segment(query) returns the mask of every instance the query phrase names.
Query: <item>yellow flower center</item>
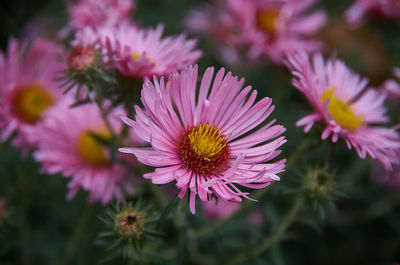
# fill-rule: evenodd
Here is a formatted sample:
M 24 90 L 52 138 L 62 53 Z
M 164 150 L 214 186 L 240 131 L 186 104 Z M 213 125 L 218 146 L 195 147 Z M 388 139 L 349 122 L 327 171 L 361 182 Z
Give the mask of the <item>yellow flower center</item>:
M 279 21 L 280 16 L 280 12 L 278 10 L 274 9 L 266 9 L 266 10 L 259 12 L 257 16 L 257 23 L 262 29 L 271 34 L 274 35 L 276 32 Z
M 327 109 L 331 116 L 333 120 L 334 120 L 343 128 L 352 131 L 356 129 L 363 124 L 363 117 L 359 115 L 355 115 L 349 104 L 335 97 L 334 94 L 335 88 L 329 88 L 325 90 L 321 97 L 322 104 L 325 104 L 326 101 L 329 101 L 327 105 Z
M 135 60 L 139 60 L 141 56 L 139 53 L 134 52 L 133 54 L 132 52 L 132 58 Z
M 36 83 L 34 83 L 27 86 L 20 88 L 16 88 L 17 92 L 14 96 L 12 101 L 12 107 L 15 114 L 16 114 L 24 121 L 31 124 L 38 122 L 41 117 L 42 112 L 54 104 L 54 98 L 44 87 Z
M 191 147 L 195 154 L 207 161 L 211 161 L 211 158 L 219 154 L 226 145 L 225 136 L 223 136 L 218 132 L 219 128 L 215 129 L 214 127 L 207 123 L 206 125 L 201 125 L 196 128 L 194 128 L 189 132 L 188 136 L 190 140 Z
M 226 138 L 219 130 L 219 128 L 214 128 L 214 126 L 208 123 L 206 124 L 202 124 L 187 130 L 180 141 L 179 148 L 179 153 L 185 167 L 197 173 L 205 175 L 216 174 L 222 172 L 225 168 L 228 161 L 229 151 L 229 147 L 227 144 Z
M 109 164 L 109 161 L 106 155 L 104 148 L 99 139 L 96 139 L 94 135 L 98 136 L 99 138 L 106 139 L 110 139 L 110 133 L 106 131 L 98 131 L 86 130 L 80 135 L 78 142 L 78 151 L 81 157 L 87 162 L 93 165 L 98 166 L 105 166 Z

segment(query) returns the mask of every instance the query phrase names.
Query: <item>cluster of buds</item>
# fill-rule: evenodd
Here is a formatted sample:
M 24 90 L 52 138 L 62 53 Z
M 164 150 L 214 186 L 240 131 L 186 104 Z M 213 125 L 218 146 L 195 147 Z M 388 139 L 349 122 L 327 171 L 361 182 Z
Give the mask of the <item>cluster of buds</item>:
M 94 94 L 98 97 L 110 98 L 113 91 L 109 88 L 116 84 L 115 75 L 114 71 L 110 71 L 110 66 L 112 62 L 109 58 L 109 54 L 102 52 L 100 48 L 97 48 L 93 45 L 88 45 L 84 46 L 77 43 L 73 48 L 66 60 L 67 69 L 61 71 L 61 77 L 58 79 L 61 81 L 60 86 L 65 89 L 64 94 L 71 90 L 75 90 L 75 98 L 77 103 L 86 103 L 93 100 Z

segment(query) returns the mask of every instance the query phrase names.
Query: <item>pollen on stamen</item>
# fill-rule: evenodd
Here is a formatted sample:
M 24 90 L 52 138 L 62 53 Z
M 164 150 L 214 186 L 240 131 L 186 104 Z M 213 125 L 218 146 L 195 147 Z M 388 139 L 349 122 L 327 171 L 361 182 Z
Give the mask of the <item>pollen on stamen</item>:
M 227 143 L 226 138 L 219 129 L 214 127 L 214 125 L 208 123 L 198 125 L 198 126 L 187 129 L 181 138 L 179 145 L 179 153 L 185 167 L 201 175 L 209 175 L 221 173 L 226 169 L 228 162 L 228 158 L 230 153 L 229 146 Z
M 273 9 L 268 9 L 260 12 L 258 12 L 257 19 L 257 23 L 260 28 L 265 31 L 272 35 L 274 35 L 276 32 L 280 22 L 280 14 L 279 10 Z
M 99 141 L 91 134 L 95 133 L 89 130 L 85 130 L 87 131 L 83 131 L 78 140 L 77 147 L 78 152 L 81 157 L 88 163 L 95 166 L 108 166 L 110 162 L 107 157 L 103 147 Z M 96 134 L 101 137 L 105 139 L 110 139 L 110 134 L 106 131 L 97 131 Z
M 350 103 L 345 102 L 338 98 L 334 96 L 335 88 L 331 87 L 327 88 L 321 97 L 321 101 L 323 104 L 327 104 L 326 107 L 333 120 L 334 120 L 343 128 L 351 131 L 355 130 L 360 127 L 363 123 L 364 119 L 363 117 L 354 113 L 350 106 Z
M 43 87 L 40 84 L 34 83 L 29 85 L 17 88 L 17 93 L 13 96 L 12 103 L 12 108 L 15 114 L 20 117 L 20 119 L 29 124 L 34 124 L 40 120 L 42 114 L 46 109 L 54 104 L 54 99 L 52 95 Z

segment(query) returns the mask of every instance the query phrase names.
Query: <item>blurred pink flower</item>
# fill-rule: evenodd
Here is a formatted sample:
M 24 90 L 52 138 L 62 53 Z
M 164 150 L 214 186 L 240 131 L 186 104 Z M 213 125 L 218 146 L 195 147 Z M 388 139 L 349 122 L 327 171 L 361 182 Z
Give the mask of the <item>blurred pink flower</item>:
M 80 0 L 75 3 L 69 3 L 67 6 L 70 19 L 69 22 L 69 27 L 75 31 L 80 30 L 86 27 L 98 28 L 104 26 L 112 26 L 117 25 L 123 22 L 129 21 L 136 6 L 136 1 L 132 0 Z
M 366 20 L 368 14 L 375 14 L 382 17 L 392 19 L 400 19 L 400 1 L 396 0 L 355 0 L 353 5 L 346 11 L 345 15 L 348 22 L 350 24 L 354 27 L 358 27 L 363 24 Z
M 42 164 L 42 172 L 50 174 L 60 173 L 72 179 L 68 186 L 70 190 L 66 198 L 71 199 L 77 193 L 79 189 L 84 189 L 90 193 L 89 198 L 90 202 L 100 201 L 104 204 L 109 202 L 114 196 L 119 200 L 123 200 L 123 195 L 121 189 L 122 185 L 128 192 L 132 192 L 132 188 L 126 177 L 127 173 L 127 168 L 119 164 L 112 164 L 110 160 L 110 152 L 92 135 L 94 134 L 106 140 L 111 137 L 111 133 L 104 123 L 99 110 L 94 104 L 89 104 L 73 108 L 67 108 L 73 101 L 65 100 L 62 105 L 52 109 L 52 111 L 47 113 L 43 122 L 35 129 L 34 134 L 38 143 L 38 147 L 34 154 L 35 159 Z M 110 118 L 111 125 L 116 132 L 120 132 L 123 127 L 118 117 L 123 113 L 119 110 L 115 110 L 110 114 Z
M 396 165 L 394 165 L 393 170 L 387 170 L 385 171 L 384 184 L 393 189 L 399 189 L 400 187 L 400 165 L 398 164 Z M 400 161 L 400 148 L 396 150 L 397 160 Z
M 77 33 L 76 39 L 74 43 L 81 43 L 84 45 L 95 44 L 99 47 L 103 47 L 108 52 L 113 54 L 112 58 L 116 67 L 123 75 L 138 78 L 166 75 L 174 71 L 179 70 L 185 65 L 195 63 L 202 55 L 201 51 L 195 49 L 196 41 L 186 39 L 184 35 L 180 35 L 176 37 L 168 37 L 162 38 L 163 26 L 159 25 L 156 29 L 152 29 L 142 30 L 131 24 L 127 23 L 123 23 L 115 27 L 106 27 L 95 30 L 86 28 L 82 31 Z
M 315 122 L 325 122 L 325 128 L 320 138 L 325 139 L 331 136 L 334 143 L 339 137 L 343 138 L 350 150 L 353 146 L 360 158 L 365 158 L 367 154 L 381 162 L 390 171 L 392 164 L 399 162 L 393 149 L 400 147 L 400 137 L 394 128 L 388 128 L 373 126 L 377 124 L 386 122 L 390 119 L 385 115 L 386 111 L 384 105 L 385 95 L 372 89 L 365 90 L 368 84 L 368 80 L 351 71 L 342 61 L 335 59 L 330 59 L 325 62 L 321 54 L 315 54 L 311 59 L 307 53 L 303 52 L 288 55 L 287 64 L 293 75 L 292 84 L 304 94 L 309 102 L 315 110 L 312 114 L 308 115 L 297 122 L 296 126 L 305 126 L 304 130 L 307 134 Z
M 198 67 L 189 66 L 179 73 L 171 74 L 166 83 L 163 77 L 145 81 L 142 92 L 143 109 L 135 105 L 136 115 L 134 121 L 124 117 L 123 121 L 133 128 L 137 135 L 152 145 L 147 148 L 120 148 L 121 152 L 134 154 L 139 162 L 156 168 L 154 172 L 144 174 L 144 178 L 151 179 L 154 184 L 163 184 L 176 181 L 176 185 L 180 190 L 179 197 L 183 198 L 189 188 L 190 192 L 190 211 L 195 214 L 195 204 L 196 194 L 204 202 L 209 201 L 212 193 L 222 200 L 236 202 L 241 202 L 241 197 L 248 198 L 249 193 L 240 191 L 237 184 L 248 188 L 261 189 L 280 178 L 275 174 L 285 171 L 285 159 L 274 162 L 269 162 L 282 152 L 278 148 L 287 141 L 284 136 L 279 136 L 286 130 L 282 125 L 274 125 L 274 120 L 250 134 L 245 135 L 265 121 L 274 109 L 271 98 L 264 98 L 254 105 L 257 93 L 249 85 L 243 89 L 244 80 L 225 72 L 223 68 L 218 71 L 214 78 L 214 68 L 210 67 L 204 73 L 199 89 L 197 89 Z
M 205 217 L 210 220 L 220 220 L 225 219 L 229 217 L 233 214 L 240 208 L 241 204 L 240 204 L 236 202 L 225 201 L 220 199 L 216 201 L 214 199 L 204 203 L 203 204 L 203 209 Z
M 254 209 L 248 214 L 248 218 L 249 222 L 250 222 L 255 225 L 260 226 L 266 223 L 266 219 L 264 214 L 262 210 L 260 209 Z
M 13 141 L 14 146 L 22 147 L 25 151 L 34 144 L 29 137 L 31 131 L 42 119 L 43 113 L 53 106 L 57 104 L 61 96 L 61 92 L 56 81 L 57 71 L 62 70 L 65 66 L 58 61 L 58 57 L 63 55 L 64 51 L 61 47 L 55 43 L 41 39 L 34 41 L 29 47 L 26 42 L 21 45 L 14 39 L 10 39 L 7 54 L 0 53 L 0 102 L 1 106 L 0 111 L 0 140 L 5 141 L 9 139 L 12 134 L 16 132 L 17 134 Z
M 322 44 L 313 37 L 326 23 L 326 13 L 320 10 L 312 12 L 307 12 L 316 1 L 314 0 L 289 0 L 285 1 L 273 0 L 224 0 L 215 3 L 216 7 L 209 6 L 205 11 L 195 11 L 189 14 L 186 24 L 188 28 L 195 32 L 209 35 L 219 48 L 222 59 L 229 63 L 240 63 L 241 53 L 245 52 L 245 55 L 252 63 L 264 55 L 270 61 L 276 64 L 281 64 L 286 52 L 300 50 L 313 51 L 321 49 Z
M 394 71 L 393 71 L 398 80 L 395 80 L 391 79 L 385 82 L 383 86 L 384 90 L 387 94 L 388 95 L 388 99 L 391 99 L 396 101 L 400 103 L 400 68 L 395 68 Z

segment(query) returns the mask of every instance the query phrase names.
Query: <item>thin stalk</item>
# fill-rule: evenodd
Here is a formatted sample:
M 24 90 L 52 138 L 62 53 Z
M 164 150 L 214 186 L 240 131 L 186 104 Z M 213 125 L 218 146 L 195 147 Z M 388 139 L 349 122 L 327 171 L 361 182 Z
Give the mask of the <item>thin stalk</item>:
M 80 245 L 81 237 L 85 234 L 84 231 L 87 227 L 92 216 L 92 208 L 90 205 L 86 204 L 80 217 L 71 236 L 67 242 L 64 249 L 63 257 L 61 260 L 63 265 L 64 264 L 70 264 Z
M 230 257 L 222 262 L 222 264 L 234 264 L 242 262 L 250 258 L 258 255 L 262 253 L 266 250 L 280 241 L 282 237 L 290 226 L 295 220 L 303 202 L 302 198 L 297 197 L 294 202 L 291 208 L 286 215 L 279 224 L 279 225 L 273 232 L 270 236 L 264 239 L 262 243 L 235 255 Z
M 237 211 L 230 217 L 220 221 L 212 223 L 199 229 L 199 230 L 193 232 L 193 238 L 199 238 L 204 236 L 221 227 L 232 220 L 233 220 L 247 210 L 254 203 L 251 201 L 243 201 L 241 208 Z M 303 140 L 291 154 L 288 158 L 286 165 L 287 168 L 291 166 L 300 156 L 310 145 L 312 141 L 312 137 L 307 137 L 303 139 Z M 255 191 L 252 198 L 256 200 L 260 200 L 263 196 L 270 188 L 271 186 L 266 187 L 266 188 Z
M 109 114 L 109 111 L 103 108 L 102 104 L 100 100 L 97 99 L 94 101 L 98 108 L 99 108 L 101 116 L 107 128 L 114 138 L 116 135 L 115 130 L 113 128 L 108 118 Z

